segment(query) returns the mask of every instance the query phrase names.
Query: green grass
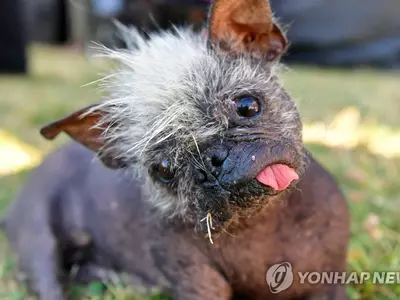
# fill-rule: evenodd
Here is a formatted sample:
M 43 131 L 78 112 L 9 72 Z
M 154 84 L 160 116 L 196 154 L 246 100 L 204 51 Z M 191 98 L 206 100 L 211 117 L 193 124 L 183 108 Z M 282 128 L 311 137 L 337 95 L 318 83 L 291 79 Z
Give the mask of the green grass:
M 311 151 L 335 176 L 349 200 L 352 216 L 352 236 L 349 254 L 349 270 L 365 271 L 400 270 L 400 119 L 400 102 L 399 75 L 368 70 L 329 70 L 295 67 L 284 75 L 286 87 L 296 99 L 306 127 L 306 140 Z M 0 77 L 0 130 L 5 130 L 24 142 L 46 153 L 65 142 L 65 137 L 49 142 L 40 137 L 37 130 L 40 126 L 97 100 L 100 96 L 90 87 L 80 87 L 98 78 L 104 64 L 89 64 L 83 57 L 65 50 L 39 47 L 31 49 L 31 74 L 27 77 Z M 15 268 L 4 237 L 0 237 L 0 299 L 30 299 L 24 287 L 16 283 L 13 276 Z M 361 285 L 347 286 L 352 299 L 397 299 L 400 294 L 400 287 L 395 285 L 375 285 L 368 283 Z M 22 171 L 12 175 L 0 175 L 0 211 L 2 213 L 23 182 L 29 171 Z M 73 290 L 83 299 L 135 299 L 132 291 L 113 286 L 103 295 L 96 284 L 87 289 Z

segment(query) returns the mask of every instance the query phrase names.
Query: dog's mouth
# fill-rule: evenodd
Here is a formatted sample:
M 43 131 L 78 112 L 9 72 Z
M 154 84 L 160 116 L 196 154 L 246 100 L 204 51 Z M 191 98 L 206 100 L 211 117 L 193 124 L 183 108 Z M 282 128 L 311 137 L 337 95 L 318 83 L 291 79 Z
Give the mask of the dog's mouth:
M 224 229 L 231 226 L 230 224 L 236 219 L 235 216 L 250 217 L 274 197 L 291 188 L 300 178 L 299 174 L 295 170 L 295 169 L 284 163 L 274 163 L 266 166 L 254 177 L 247 181 L 238 183 L 232 186 L 228 189 L 220 184 L 217 180 L 209 188 L 210 193 L 201 201 L 198 213 L 198 224 L 202 232 L 206 233 L 209 238 L 211 234 L 216 238 Z
M 278 164 L 273 164 L 266 167 L 256 176 L 256 180 L 262 184 L 271 188 L 276 191 L 280 191 L 284 190 L 289 187 L 289 186 L 293 181 L 297 181 L 299 178 L 299 176 L 294 169 L 285 164 L 277 163 Z
M 245 217 L 250 216 L 256 211 L 261 208 L 265 199 L 275 196 L 290 188 L 290 186 L 299 180 L 299 176 L 295 170 L 286 164 L 277 163 L 266 166 L 254 179 L 238 184 L 227 190 L 216 181 L 215 188 L 215 195 L 208 204 L 208 209 L 201 209 L 198 221 L 199 229 L 204 233 L 211 243 L 221 234 L 223 230 L 228 228 L 235 219 L 235 215 Z M 264 201 L 259 201 L 262 197 Z
M 230 148 L 229 152 L 220 169 L 215 171 L 215 173 L 206 175 L 207 180 L 203 183 L 197 198 L 199 219 L 203 220 L 201 227 L 202 232 L 209 230 L 204 219 L 207 220 L 206 216 L 213 219 L 213 231 L 216 233 L 227 226 L 235 217 L 235 215 L 250 216 L 256 211 L 264 206 L 271 198 L 288 190 L 298 182 L 303 173 L 302 166 L 302 155 L 292 147 L 290 148 L 281 147 L 279 144 L 275 147 L 267 147 L 263 142 L 255 142 L 251 144 L 238 144 Z

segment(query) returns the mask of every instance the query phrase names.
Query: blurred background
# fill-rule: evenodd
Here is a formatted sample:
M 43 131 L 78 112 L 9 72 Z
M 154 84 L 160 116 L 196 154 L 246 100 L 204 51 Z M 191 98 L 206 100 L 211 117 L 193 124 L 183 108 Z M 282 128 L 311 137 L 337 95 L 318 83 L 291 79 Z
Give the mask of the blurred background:
M 400 6 L 400 0 L 271 0 L 275 16 L 286 29 L 291 46 L 284 60 L 291 68 L 282 74 L 287 89 L 297 101 L 304 123 L 304 139 L 308 148 L 333 174 L 346 194 L 352 214 L 352 236 L 348 259 L 350 271 L 400 271 Z M 93 41 L 112 47 L 124 47 L 116 33 L 112 20 L 138 27 L 144 34 L 178 25 L 192 25 L 196 31 L 203 26 L 209 4 L 209 0 L 0 0 L 0 216 L 16 194 L 32 168 L 38 164 L 46 153 L 69 140 L 63 136 L 54 142 L 45 141 L 39 134 L 39 127 L 97 100 L 102 96 L 94 87 L 84 85 L 100 78 L 108 63 L 91 58 Z M 15 265 L 4 238 L 0 237 L 0 299 L 29 299 L 24 286 L 15 280 Z M 400 285 L 377 285 L 365 284 L 348 286 L 351 299 L 399 299 Z M 100 299 L 95 288 L 81 290 L 89 299 Z M 125 295 L 126 291 L 118 288 L 109 291 L 107 297 Z

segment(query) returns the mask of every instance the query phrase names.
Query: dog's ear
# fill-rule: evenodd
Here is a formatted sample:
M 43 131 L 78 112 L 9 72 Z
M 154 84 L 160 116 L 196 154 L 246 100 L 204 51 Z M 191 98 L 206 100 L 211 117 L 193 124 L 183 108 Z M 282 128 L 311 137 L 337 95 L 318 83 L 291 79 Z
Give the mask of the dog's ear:
M 278 25 L 274 23 L 269 0 L 215 0 L 210 10 L 209 23 L 209 44 L 218 46 L 221 49 L 229 53 L 234 54 L 247 53 L 259 59 L 265 59 L 269 61 L 277 60 L 286 51 L 287 45 L 287 40 L 284 34 Z
M 101 110 L 95 108 L 95 104 L 75 112 L 63 118 L 42 127 L 40 131 L 41 135 L 47 139 L 52 140 L 58 136 L 61 132 L 65 132 L 67 134 L 73 139 L 98 154 L 98 156 L 107 167 L 115 169 L 124 167 L 126 164 L 120 159 L 104 148 L 105 142 L 103 134 L 105 130 L 109 129 L 109 124 L 104 124 L 100 123 L 103 114 Z

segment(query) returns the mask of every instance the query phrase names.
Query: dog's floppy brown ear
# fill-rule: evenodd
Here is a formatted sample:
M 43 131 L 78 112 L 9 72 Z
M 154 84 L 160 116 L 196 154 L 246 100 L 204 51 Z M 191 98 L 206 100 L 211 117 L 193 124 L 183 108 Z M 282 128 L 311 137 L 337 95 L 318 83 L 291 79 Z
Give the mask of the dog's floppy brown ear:
M 103 113 L 92 105 L 75 112 L 63 118 L 42 127 L 40 131 L 41 135 L 47 139 L 52 140 L 58 136 L 61 132 L 65 132 L 67 134 L 73 139 L 91 150 L 99 154 L 98 156 L 107 167 L 112 168 L 120 168 L 125 166 L 121 159 L 117 158 L 109 152 L 106 152 L 104 148 L 105 141 L 103 135 L 104 130 L 108 130 L 108 124 L 100 124 Z
M 274 23 L 269 0 L 215 0 L 210 12 L 209 23 L 209 40 L 211 44 L 217 44 L 221 49 L 234 54 L 245 53 L 249 53 L 257 58 L 272 61 L 276 60 L 286 51 L 287 45 L 287 39 L 277 24 Z

